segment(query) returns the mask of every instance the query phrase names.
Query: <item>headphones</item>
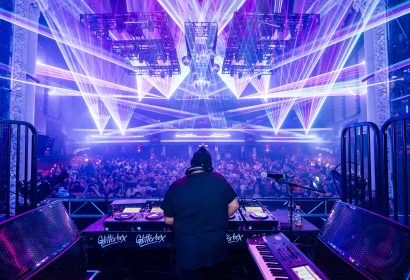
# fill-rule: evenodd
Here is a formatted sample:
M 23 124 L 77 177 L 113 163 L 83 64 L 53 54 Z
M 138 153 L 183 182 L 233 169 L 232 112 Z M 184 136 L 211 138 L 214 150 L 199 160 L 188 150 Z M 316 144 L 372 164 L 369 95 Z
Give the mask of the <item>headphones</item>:
M 210 172 L 214 169 L 212 167 L 204 168 L 206 167 L 198 166 L 193 166 L 195 167 L 190 167 L 185 171 L 185 175 L 189 175 L 196 171 L 201 171 Z

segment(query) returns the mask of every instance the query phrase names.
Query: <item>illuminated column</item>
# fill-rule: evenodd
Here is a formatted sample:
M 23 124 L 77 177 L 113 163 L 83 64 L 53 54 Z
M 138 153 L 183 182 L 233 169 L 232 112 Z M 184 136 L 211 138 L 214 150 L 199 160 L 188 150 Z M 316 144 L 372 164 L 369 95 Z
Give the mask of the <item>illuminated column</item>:
M 35 87 L 23 84 L 14 80 L 28 81 L 33 82 L 33 78 L 30 81 L 30 77 L 34 77 L 37 52 L 37 41 L 38 37 L 37 33 L 29 31 L 14 24 L 13 29 L 11 68 L 11 77 L 13 80 L 11 84 L 11 89 L 9 103 L 9 119 L 26 121 L 33 124 L 34 122 L 35 96 Z M 15 0 L 14 5 L 14 13 L 18 16 L 37 23 L 39 19 L 40 13 L 38 6 L 35 0 Z M 12 146 L 10 168 L 12 174 L 16 174 L 16 151 L 17 141 L 14 136 L 11 140 Z M 11 215 L 15 215 L 15 198 L 14 193 L 16 189 L 14 177 L 10 179 L 11 200 L 10 198 Z M 14 130 L 13 136 L 16 134 Z M 24 158 L 22 153 L 21 158 Z
M 390 105 L 389 101 L 390 92 L 388 80 L 389 79 L 387 70 L 388 65 L 387 24 L 383 24 L 364 33 L 364 41 L 366 64 L 366 72 L 369 74 L 382 69 L 386 69 L 386 70 L 379 73 L 367 81 L 368 85 L 379 84 L 368 87 L 367 94 L 367 120 L 375 123 L 380 127 L 386 120 L 390 118 Z M 386 8 L 385 1 L 380 1 L 374 13 L 375 14 L 386 13 Z M 370 1 L 361 0 L 361 6 L 366 5 Z
M 35 72 L 37 52 L 37 44 L 38 34 L 27 30 L 14 24 L 12 47 L 13 45 L 12 60 L 12 79 L 25 81 L 34 82 L 30 77 L 35 77 Z M 10 105 L 10 119 L 17 120 L 23 120 L 34 124 L 35 89 L 35 87 L 31 85 L 25 85 L 22 83 L 13 81 L 11 86 Z M 36 0 L 15 0 L 15 14 L 28 20 L 34 22 L 38 22 L 40 13 Z

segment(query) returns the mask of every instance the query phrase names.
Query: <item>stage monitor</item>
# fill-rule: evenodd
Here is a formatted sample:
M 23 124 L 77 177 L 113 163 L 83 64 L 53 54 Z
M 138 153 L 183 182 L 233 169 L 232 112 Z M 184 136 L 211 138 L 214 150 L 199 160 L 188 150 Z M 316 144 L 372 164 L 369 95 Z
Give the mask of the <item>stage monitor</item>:
M 85 279 L 86 273 L 86 266 L 85 253 L 80 234 L 61 202 L 56 201 L 4 221 L 0 225 L 0 279 Z
M 366 278 L 373 279 L 409 279 L 410 273 L 410 228 L 375 213 L 353 205 L 338 201 L 333 208 L 325 224 L 322 228 L 319 237 L 319 241 L 341 260 Z M 330 277 L 327 272 L 325 267 L 331 267 L 334 269 L 335 265 L 324 265 L 324 272 Z M 343 273 L 339 275 L 334 275 L 334 278 L 343 277 Z M 348 278 L 345 272 L 344 277 Z M 328 262 L 327 260 L 318 260 Z M 323 268 L 318 264 L 321 269 Z

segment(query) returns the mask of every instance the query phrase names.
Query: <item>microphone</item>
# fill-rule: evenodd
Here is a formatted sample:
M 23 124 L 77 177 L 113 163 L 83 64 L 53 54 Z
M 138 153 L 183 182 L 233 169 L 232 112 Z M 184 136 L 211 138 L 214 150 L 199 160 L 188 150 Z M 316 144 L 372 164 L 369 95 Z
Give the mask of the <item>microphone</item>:
M 280 180 L 286 179 L 290 177 L 289 176 L 285 174 L 280 174 L 272 173 L 262 172 L 261 175 L 262 178 L 272 178 L 279 181 Z

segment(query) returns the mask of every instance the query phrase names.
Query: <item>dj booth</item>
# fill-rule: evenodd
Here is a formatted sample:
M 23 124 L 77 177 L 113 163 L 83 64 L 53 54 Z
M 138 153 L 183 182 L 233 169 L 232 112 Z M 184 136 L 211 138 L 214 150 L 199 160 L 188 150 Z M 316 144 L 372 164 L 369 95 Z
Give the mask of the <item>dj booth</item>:
M 164 222 L 162 211 L 159 207 L 159 202 L 154 200 L 138 199 L 130 199 L 128 200 L 118 200 L 111 203 L 109 214 L 102 217 L 82 231 L 82 235 L 86 242 L 88 250 L 102 251 L 123 249 L 132 250 L 173 247 L 174 245 L 174 239 L 172 227 L 167 226 Z M 302 218 L 302 226 L 293 225 L 290 229 L 289 222 L 289 212 L 286 208 L 278 209 L 272 209 L 262 204 L 255 201 L 249 201 L 241 207 L 233 216 L 229 217 L 228 226 L 228 230 L 226 234 L 227 242 L 231 248 L 237 248 L 244 247 L 246 239 L 248 238 L 282 232 L 296 236 L 315 236 L 320 231 L 317 227 L 306 219 Z
M 107 272 L 113 272 L 112 277 L 116 277 L 119 266 L 123 269 L 135 271 L 139 274 L 145 271 L 148 278 L 154 273 L 160 280 L 167 271 L 171 280 L 175 269 L 175 253 L 174 234 L 171 227 L 165 224 L 159 200 L 139 199 L 130 199 L 128 200 L 116 200 L 110 204 L 108 213 L 90 225 L 82 231 L 83 240 L 86 246 L 89 268 L 96 269 Z M 229 218 L 226 237 L 230 250 L 230 257 L 228 261 L 231 273 L 238 275 L 239 279 L 257 279 L 258 270 L 248 251 L 247 239 L 283 233 L 293 241 L 313 245 L 319 232 L 319 228 L 306 219 L 302 217 L 302 225 L 290 228 L 289 221 L 289 212 L 282 202 L 274 205 L 278 207 L 268 206 L 256 200 L 241 200 L 240 207 L 236 213 Z M 242 277 L 246 273 L 250 278 Z
M 257 201 L 249 200 L 241 203 L 241 207 L 234 216 L 230 217 L 226 237 L 230 247 L 230 256 L 227 262 L 231 279 L 245 280 L 262 279 L 344 279 L 410 279 L 410 228 L 370 211 L 338 200 L 333 207 L 324 225 L 319 229 L 304 218 L 301 226 L 289 226 L 287 209 L 271 207 Z M 60 201 L 50 202 L 38 208 L 0 223 L 0 232 L 3 237 L 0 241 L 0 271 L 1 279 L 85 279 L 85 270 L 99 270 L 104 279 L 175 279 L 175 249 L 172 228 L 165 226 L 158 201 L 142 200 L 126 200 L 112 203 L 108 214 L 99 219 L 80 233 Z M 298 245 L 315 243 L 315 256 L 310 256 Z
M 302 216 L 302 226 L 289 225 L 289 212 L 287 208 L 267 206 L 256 200 L 242 201 L 239 210 L 229 218 L 226 238 L 230 248 L 230 258 L 228 264 L 231 268 L 230 272 L 240 276 L 231 279 L 352 279 L 409 279 L 410 275 L 410 228 L 390 220 L 377 214 L 353 205 L 339 201 L 335 203 L 326 222 L 320 229 Z M 141 200 L 124 200 L 112 202 L 109 213 L 81 232 L 86 245 L 88 260 L 88 267 L 112 271 L 118 274 L 118 268 L 132 267 L 137 273 L 146 272 L 149 277 L 155 273 L 168 271 L 170 274 L 160 279 L 173 279 L 175 264 L 175 249 L 172 228 L 165 225 L 162 212 L 159 206 L 159 201 Z M 306 255 L 306 250 L 300 250 L 304 245 L 312 245 L 315 257 Z

